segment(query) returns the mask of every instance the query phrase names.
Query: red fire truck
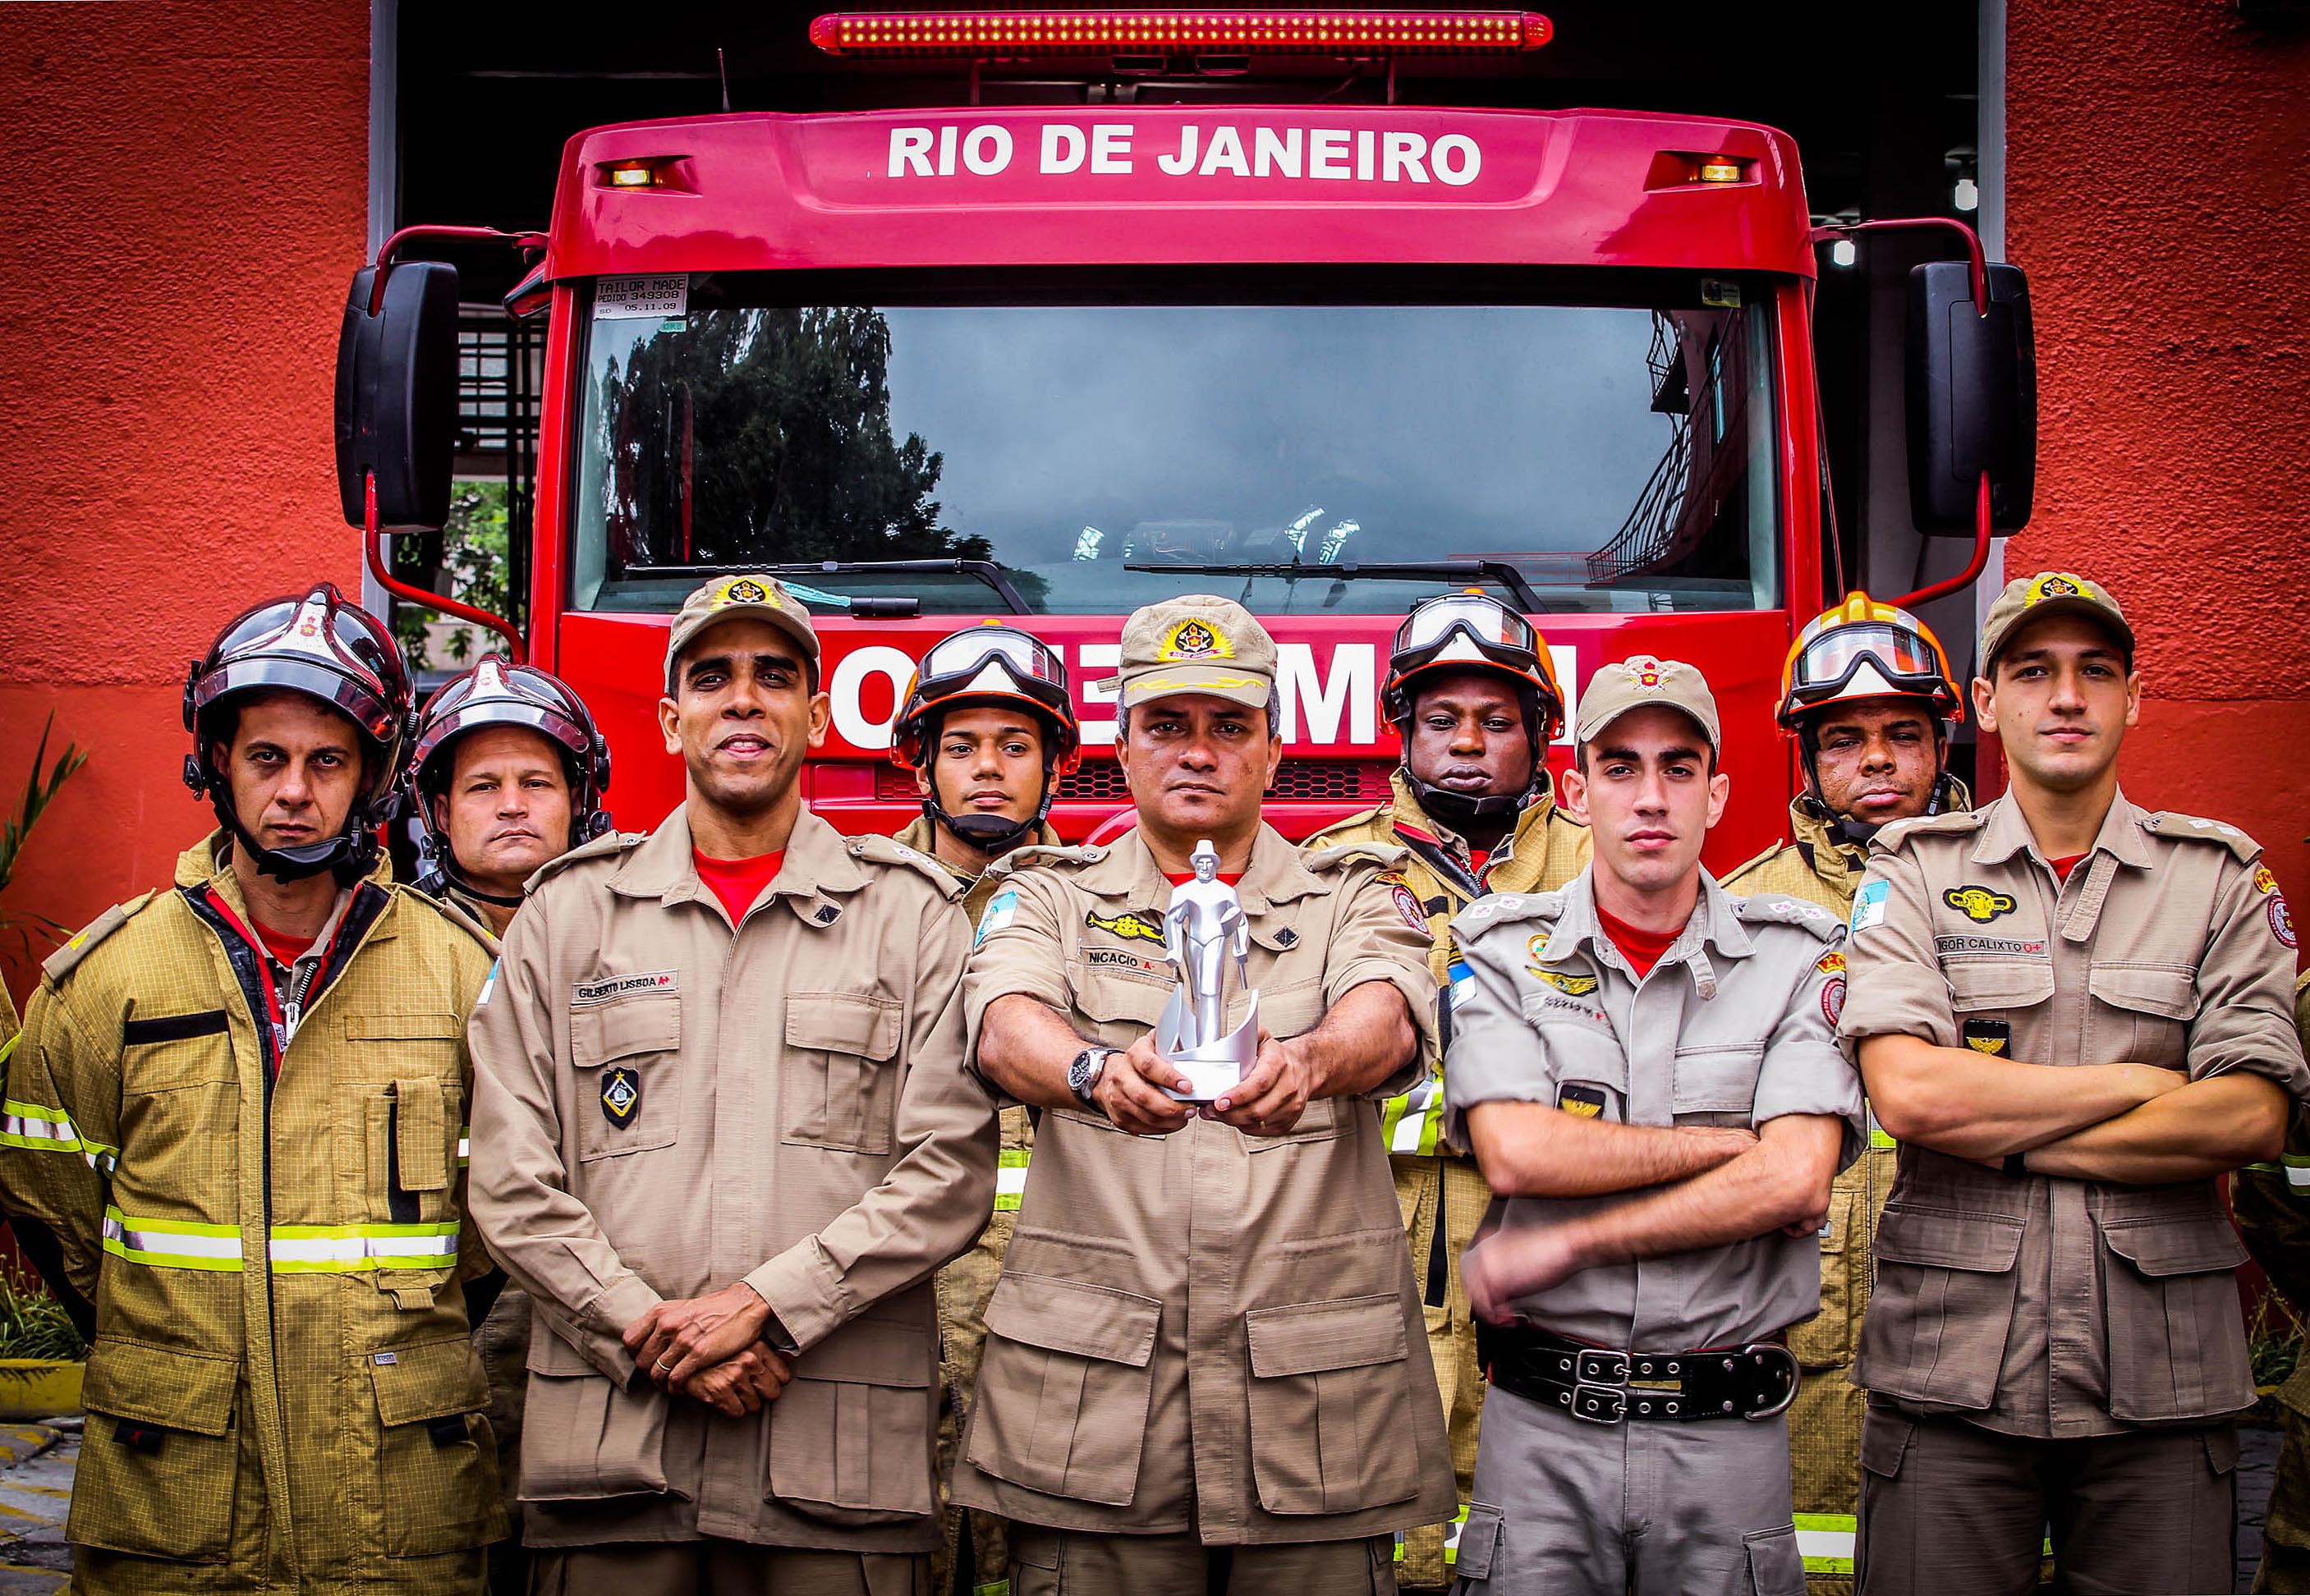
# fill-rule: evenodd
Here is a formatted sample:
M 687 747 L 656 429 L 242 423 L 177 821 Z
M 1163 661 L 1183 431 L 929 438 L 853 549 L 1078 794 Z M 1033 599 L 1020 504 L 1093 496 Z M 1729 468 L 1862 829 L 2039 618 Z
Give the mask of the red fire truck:
M 893 830 L 916 812 L 911 778 L 888 762 L 889 723 L 920 650 L 978 617 L 1014 618 L 1064 652 L 1090 753 L 1054 811 L 1061 832 L 1080 839 L 1124 807 L 1106 678 L 1130 610 L 1186 591 L 1237 597 L 1281 645 L 1284 762 L 1270 815 L 1294 836 L 1383 798 L 1398 749 L 1376 705 L 1392 629 L 1419 596 L 1480 585 L 1532 614 L 1571 694 L 1602 664 L 1645 652 L 1700 664 L 1724 709 L 1733 800 L 1709 855 L 1722 868 L 1778 836 L 1795 770 L 1771 718 L 1779 665 L 1794 630 L 1842 589 L 1828 516 L 1810 314 L 1816 248 L 1837 230 L 1813 227 L 1792 141 L 1767 126 L 1685 117 L 1394 104 L 1393 63 L 1415 52 L 1513 62 L 1546 41 L 1549 22 L 1527 13 L 858 13 L 820 18 L 812 39 L 832 56 L 954 59 L 959 105 L 813 115 L 730 114 L 597 127 L 566 146 L 548 232 L 512 239 L 536 256 L 509 309 L 548 317 L 528 633 L 389 578 L 380 537 L 443 523 L 455 423 L 456 273 L 407 252 L 482 229 L 410 228 L 355 277 L 338 364 L 338 461 L 348 519 L 367 530 L 371 569 L 406 597 L 495 627 L 593 705 L 613 747 L 619 822 L 654 826 L 682 792 L 653 719 L 665 630 L 684 594 L 716 572 L 775 569 L 814 611 L 833 732 L 804 775 L 811 804 L 847 830 Z M 2028 518 L 2034 461 L 2034 388 L 2025 282 L 1954 222 L 1950 238 L 1968 258 L 1918 268 L 1910 283 L 1908 438 L 1914 520 L 1922 533 L 1974 536 L 1976 575 L 1990 536 Z M 1384 64 L 1389 91 L 1371 103 L 1151 103 L 1149 95 L 1075 93 L 1064 106 L 981 105 L 981 68 L 1029 59 L 1090 79 L 1233 74 L 1307 56 Z

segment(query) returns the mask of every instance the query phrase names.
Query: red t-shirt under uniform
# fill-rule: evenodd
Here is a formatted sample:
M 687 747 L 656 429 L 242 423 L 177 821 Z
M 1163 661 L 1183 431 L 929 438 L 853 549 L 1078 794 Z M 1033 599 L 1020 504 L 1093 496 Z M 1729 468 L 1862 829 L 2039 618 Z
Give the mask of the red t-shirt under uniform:
M 1650 970 L 1682 933 L 1683 926 L 1667 932 L 1654 933 L 1632 925 L 1604 910 L 1600 904 L 1595 906 L 1599 924 L 1640 979 L 1649 975 Z
M 723 904 L 734 926 L 738 924 L 777 874 L 784 860 L 784 850 L 748 858 L 731 860 L 711 858 L 693 848 L 693 860 L 701 881 L 712 889 Z

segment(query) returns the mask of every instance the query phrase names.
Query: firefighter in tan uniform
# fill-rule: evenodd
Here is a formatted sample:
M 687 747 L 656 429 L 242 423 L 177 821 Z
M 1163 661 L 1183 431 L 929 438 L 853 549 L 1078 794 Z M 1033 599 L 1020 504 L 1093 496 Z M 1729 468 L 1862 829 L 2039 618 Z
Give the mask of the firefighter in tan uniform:
M 1790 804 L 1791 839 L 1729 873 L 1723 885 L 1732 895 L 1775 892 L 1808 899 L 1846 921 L 1875 831 L 1895 820 L 1966 810 L 1970 795 L 1946 767 L 1950 724 L 1962 719 L 1963 700 L 1939 639 L 1915 616 L 1856 592 L 1803 628 L 1785 661 L 1776 722 L 1798 746 L 1807 786 Z M 1869 1150 L 1837 1175 L 1819 1242 L 1821 1313 L 1790 1331 L 1790 1345 L 1806 1375 L 1789 1416 L 1795 1519 L 1811 1596 L 1850 1596 L 1864 1395 L 1844 1377 L 1855 1357 L 1872 1278 L 1871 1236 L 1895 1174 L 1894 1142 L 1872 1123 Z
M 963 1065 L 960 982 L 969 936 L 949 875 L 927 857 L 881 837 L 846 838 L 800 802 L 799 768 L 828 726 L 814 632 L 800 603 L 766 575 L 718 578 L 690 595 L 671 629 L 659 724 L 686 767 L 687 799 L 654 834 L 605 836 L 546 867 L 508 931 L 498 975 L 471 1023 L 478 1071 L 473 1211 L 492 1251 L 534 1304 L 521 1488 L 534 1590 L 545 1594 L 916 1592 L 940 1537 L 932 1456 L 938 1389 L 933 1272 L 968 1246 L 990 1212 L 995 1162 L 994 1105 Z
M 482 1369 L 471 1341 L 461 1281 L 489 1268 L 464 1214 L 463 1131 L 470 1079 L 462 1024 L 490 969 L 480 929 L 417 893 L 387 884 L 374 828 L 392 807 L 410 707 L 408 678 L 389 633 L 326 585 L 251 610 L 227 629 L 190 675 L 185 709 L 196 747 L 187 777 L 213 800 L 221 829 L 180 855 L 173 886 L 113 908 L 49 958 L 8 1075 L 17 1181 L 61 1241 L 73 1282 L 96 1302 L 96 1331 L 85 1374 L 87 1423 L 68 1524 L 78 1591 L 479 1592 L 486 1545 L 504 1532 Z
M 1042 1111 L 1034 1173 L 986 1318 L 989 1335 L 952 1493 L 958 1503 L 1012 1519 L 1011 1596 L 1290 1592 L 1304 1596 L 1393 1591 L 1393 1531 L 1448 1518 L 1454 1496 L 1445 1432 L 1376 1106 L 1429 1069 L 1436 995 L 1423 924 L 1378 877 L 1397 854 L 1358 847 L 1305 856 L 1260 820 L 1259 801 L 1278 764 L 1274 643 L 1240 605 L 1194 594 L 1138 610 L 1123 630 L 1117 749 L 1139 823 L 1110 847 L 1021 851 L 1000 862 L 964 989 L 977 1070 L 1007 1095 Z M 1177 985 L 1165 955 L 1164 914 L 1203 840 L 1238 895 L 1265 1039 L 1240 1087 L 1201 1105 L 1173 1099 L 1185 1078 L 1157 1058 L 1151 1030 Z M 1227 1022 L 1240 1023 L 1246 999 L 1236 993 Z
M 525 880 L 551 859 L 612 829 L 612 817 L 601 802 L 610 779 L 609 750 L 584 703 L 567 684 L 543 670 L 491 655 L 445 683 L 427 700 L 414 734 L 407 785 L 420 835 L 420 889 L 458 906 L 500 937 L 520 905 Z M 518 1457 L 532 1317 L 529 1300 L 519 1288 L 500 1288 L 474 1335 L 489 1379 L 491 1422 L 512 1532 L 491 1550 L 491 1586 L 500 1596 L 525 1596 L 527 1566 L 519 1540 Z
M 2234 1175 L 2231 1204 L 2245 1241 L 2275 1288 L 2301 1313 L 2310 1303 L 2310 1121 L 2298 1120 L 2280 1162 L 2251 1166 Z M 2291 1376 L 2273 1393 L 2284 1436 L 2264 1522 L 2262 1556 L 2253 1588 L 2256 1592 L 2310 1592 L 2310 1359 L 2301 1359 Z M 2310 973 L 2298 978 L 2294 991 L 2297 1037 L 2310 1048 Z
M 1438 1029 L 1449 1047 L 1453 984 L 1466 976 L 1449 930 L 1451 918 L 1486 893 L 1555 890 L 1575 876 L 1589 858 L 1588 832 L 1558 807 L 1545 761 L 1548 748 L 1562 727 L 1563 700 L 1545 641 L 1524 617 L 1479 590 L 1422 600 L 1397 629 L 1381 698 L 1382 716 L 1397 731 L 1402 751 L 1390 801 L 1316 834 L 1304 846 L 1312 852 L 1359 842 L 1408 850 L 1398 871 L 1429 928 L 1431 967 L 1442 993 Z M 1407 1531 L 1398 1544 L 1398 1581 L 1409 1590 L 1440 1589 L 1449 1582 L 1473 1474 L 1483 1383 L 1459 1264 L 1491 1196 L 1472 1160 L 1441 1140 L 1443 1084 L 1440 1069 L 1383 1106 L 1382 1119 L 1443 1401 L 1460 1498 L 1453 1524 Z
M 1080 738 L 1064 664 L 1055 652 L 1024 631 L 992 621 L 950 635 L 926 651 L 893 722 L 890 758 L 914 774 L 925 811 L 895 839 L 936 860 L 964 888 L 963 906 L 972 924 L 995 889 L 988 870 L 994 860 L 1021 846 L 1060 846 L 1046 819 L 1061 779 L 1080 763 Z M 1014 1106 L 1001 1113 L 1001 1146 L 994 1216 L 972 1248 L 940 1271 L 937 1286 L 943 1391 L 937 1433 L 942 1491 L 951 1475 L 986 1331 L 984 1321 L 1026 1181 L 1034 1133 L 1027 1109 Z M 934 1579 L 940 1596 L 973 1592 L 1000 1582 L 1009 1552 L 1002 1519 L 951 1507 Z
M 1981 811 L 1904 822 L 1880 832 L 1852 915 L 1851 993 L 1839 1027 L 1864 1073 L 1875 1114 L 1900 1143 L 1897 1180 L 1876 1236 L 1877 1279 L 1854 1378 L 1871 1394 L 1863 1440 L 1858 1576 L 1863 1592 L 2030 1591 L 2045 1525 L 2062 1581 L 2084 1591 L 2204 1592 L 2231 1583 L 2237 1414 L 2254 1396 L 2233 1269 L 2247 1256 L 2220 1205 L 2220 1176 L 2279 1153 L 2289 1115 L 2310 1089 L 2290 1007 L 2294 932 L 2255 843 L 2226 824 L 2133 806 L 2117 785 L 2118 746 L 2140 708 L 2132 629 L 2106 589 L 2076 575 L 2048 572 L 2010 582 L 1988 613 L 1973 698 L 1982 729 L 2002 737 L 2011 789 Z
M 1695 668 L 1639 655 L 1600 668 L 1580 701 L 1567 797 L 1592 827 L 1595 862 L 1561 892 L 1487 898 L 1454 924 L 1472 973 L 1446 1073 L 1450 1130 L 1471 1144 L 1498 1198 L 1464 1268 L 1489 1382 L 1473 1505 L 1456 1560 L 1462 1594 L 1801 1596 L 1804 1577 L 1792 1514 L 1785 1411 L 1800 1382 L 1796 1361 L 1779 1338 L 1818 1307 L 1817 1232 L 1837 1168 L 1860 1154 L 1866 1128 L 1859 1080 L 1834 1044 L 1834 1017 L 1845 989 L 1837 920 L 1815 905 L 1774 894 L 1732 898 L 1700 866 L 1701 849 L 1729 794 L 1715 699 Z

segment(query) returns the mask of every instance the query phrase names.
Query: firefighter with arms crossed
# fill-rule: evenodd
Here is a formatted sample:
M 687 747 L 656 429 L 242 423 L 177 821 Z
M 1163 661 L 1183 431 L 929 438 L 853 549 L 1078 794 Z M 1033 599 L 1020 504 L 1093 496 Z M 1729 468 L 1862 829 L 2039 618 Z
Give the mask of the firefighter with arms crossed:
M 1383 718 L 1395 729 L 1402 749 L 1390 801 L 1310 837 L 1310 851 L 1361 842 L 1408 850 L 1399 872 L 1429 923 L 1431 967 L 1442 994 L 1438 1026 L 1448 1047 L 1453 981 L 1464 975 L 1448 927 L 1453 915 L 1489 892 L 1550 891 L 1564 885 L 1588 861 L 1588 833 L 1559 808 L 1544 759 L 1563 722 L 1563 701 L 1545 641 L 1524 617 L 1477 589 L 1421 601 L 1398 629 L 1380 698 Z M 1437 1589 L 1448 1583 L 1457 1523 L 1463 1522 L 1475 1460 L 1483 1385 L 1459 1266 L 1490 1197 L 1474 1164 L 1440 1139 L 1443 1085 L 1439 1071 L 1384 1105 L 1382 1116 L 1443 1401 L 1461 1499 L 1454 1528 L 1422 1527 L 1403 1535 L 1397 1577 L 1408 1589 Z
M 1023 846 L 1059 846 L 1060 839 L 1046 820 L 1060 779 L 1080 764 L 1080 741 L 1065 668 L 1056 653 L 1024 631 L 992 621 L 942 638 L 925 655 L 894 721 L 890 759 L 915 776 L 924 812 L 894 839 L 935 859 L 964 888 L 963 906 L 973 924 L 995 888 L 986 871 L 994 860 Z M 938 1442 L 942 1485 L 951 1475 L 986 1332 L 984 1320 L 1025 1184 L 1033 1134 L 1028 1111 L 1016 1106 L 1003 1111 L 994 1216 L 972 1248 L 941 1272 L 937 1285 L 943 1390 Z M 949 1513 L 944 1547 L 934 1571 L 939 1590 L 965 1592 L 1000 1578 L 1008 1557 L 1003 1522 L 993 1515 L 957 1509 Z
M 765 574 L 717 578 L 690 595 L 670 630 L 658 716 L 667 750 L 684 759 L 687 798 L 652 835 L 607 835 L 546 866 L 507 932 L 498 975 L 471 1023 L 478 1066 L 473 1210 L 492 1250 L 534 1306 L 521 1487 L 534 1590 L 560 1594 L 909 1592 L 925 1583 L 939 1532 L 933 1462 L 938 1357 L 931 1274 L 970 1245 L 991 1210 L 995 1155 L 994 1104 L 963 1067 L 960 982 L 969 935 L 947 872 L 884 837 L 846 838 L 801 803 L 800 767 L 829 724 L 814 630 L 799 602 Z
M 1117 751 L 1139 822 L 1112 846 L 1038 852 L 998 862 L 964 990 L 978 1071 L 1009 1097 L 1042 1110 L 1035 1169 L 986 1320 L 989 1334 L 952 1492 L 958 1503 L 1011 1519 L 1011 1596 L 1290 1592 L 1304 1596 L 1393 1590 L 1393 1531 L 1447 1519 L 1453 1508 L 1449 1454 L 1375 1101 L 1428 1071 L 1436 1000 L 1424 931 L 1379 875 L 1399 854 L 1359 846 L 1306 856 L 1260 820 L 1260 799 L 1280 763 L 1273 642 L 1247 612 L 1226 599 L 1192 594 L 1134 612 L 1122 633 Z M 1205 839 L 1238 898 L 1264 1032 L 1256 1062 L 1237 1088 L 1201 1106 L 1174 1099 L 1185 1079 L 1156 1056 L 1152 1029 L 1177 984 L 1165 956 L 1164 914 Z M 1240 1024 L 1247 999 L 1237 993 L 1227 1019 Z
M 1837 920 L 1813 904 L 1776 895 L 1731 898 L 1699 863 L 1702 846 L 1728 797 L 1715 704 L 1698 671 L 1680 662 L 1640 656 L 1600 669 L 1581 699 L 1567 801 L 1591 826 L 1595 860 L 1561 892 L 1487 898 L 1454 922 L 1473 981 L 1460 1003 L 1446 1078 L 1448 1123 L 1471 1144 L 1498 1199 L 1464 1269 L 1490 1384 L 1472 1509 L 1456 1559 L 1463 1593 L 1754 1592 L 1759 1596 L 1800 1596 L 1804 1576 L 1792 1519 L 1785 1411 L 1800 1375 L 1780 1332 L 1818 1309 L 1817 1232 L 1837 1167 L 1859 1154 L 1865 1125 L 1859 1080 L 1833 1042 L 1832 1018 L 1844 996 Z
M 2310 1123 L 2297 1119 L 2281 1163 L 2252 1165 L 2235 1175 L 2231 1202 L 2244 1239 L 2274 1287 L 2301 1313 L 2310 1308 Z M 2257 1592 L 2310 1593 L 2310 1359 L 2301 1359 L 2289 1379 L 2274 1392 L 2283 1438 L 2265 1519 L 2262 1556 L 2253 1588 Z M 2310 973 L 2297 979 L 2295 1011 L 2297 1037 L 2310 1048 Z M 2276 897 L 2274 880 L 2268 890 Z
M 1962 698 L 1938 638 L 1913 615 L 1856 592 L 1803 628 L 1785 661 L 1776 721 L 1798 746 L 1807 786 L 1790 804 L 1791 840 L 1731 872 L 1723 884 L 1729 894 L 1778 892 L 1811 900 L 1846 921 L 1874 833 L 1894 820 L 1966 810 L 1970 795 L 1946 767 L 1950 724 L 1962 718 Z M 1872 1124 L 1870 1150 L 1837 1175 L 1819 1241 L 1822 1313 L 1789 1334 L 1805 1378 L 1789 1417 L 1796 1519 L 1812 1596 L 1846 1596 L 1851 1592 L 1861 1429 L 1867 1399 L 1843 1376 L 1854 1359 L 1872 1278 L 1871 1237 L 1892 1183 L 1895 1159 L 1891 1138 Z
M 526 879 L 552 858 L 612 829 L 612 818 L 601 802 L 611 776 L 608 748 L 584 704 L 569 686 L 546 672 L 491 655 L 442 685 L 426 703 L 415 733 L 408 783 L 420 835 L 420 889 L 458 906 L 501 937 L 519 905 Z M 492 1588 L 508 1596 L 526 1591 L 526 1564 L 519 1545 L 518 1454 L 531 1327 L 530 1299 L 517 1288 L 500 1290 L 475 1334 L 489 1377 L 491 1423 L 514 1534 L 491 1549 Z
M 2292 931 L 2250 838 L 2214 820 L 2137 809 L 2118 788 L 2118 748 L 2140 712 L 2133 632 L 2105 588 L 2079 576 L 2050 572 L 2009 583 L 1987 615 L 1973 698 L 1982 729 L 2002 739 L 2010 790 L 1982 810 L 1902 822 L 1880 833 L 1852 915 L 1851 994 L 1839 1027 L 1864 1073 L 1875 1114 L 1900 1143 L 1896 1183 L 1876 1236 L 1877 1277 L 1854 1378 L 1868 1391 L 1856 1574 L 1863 1592 L 2030 1591 L 2046 1525 L 2060 1578 L 2083 1591 L 2207 1592 L 2231 1583 L 2237 1414 L 2254 1396 L 2233 1269 L 2247 1256 L 2221 1207 L 2219 1176 L 2278 1155 L 2290 1113 L 2310 1087 L 2291 1017 Z
M 326 585 L 249 610 L 193 666 L 187 688 L 187 781 L 212 801 L 221 828 L 178 857 L 175 884 L 112 909 L 48 959 L 9 1073 L 10 1114 L 40 1124 L 47 1145 L 11 1149 L 35 1212 L 60 1237 L 72 1281 L 97 1305 L 84 1390 L 88 1419 L 68 1526 L 80 1591 L 138 1592 L 221 1590 L 472 1592 L 482 1588 L 484 1547 L 504 1532 L 482 1367 L 471 1341 L 461 1280 L 489 1270 L 464 1215 L 463 1130 L 470 1079 L 462 1026 L 491 966 L 483 932 L 456 911 L 386 881 L 376 827 L 393 810 L 412 708 L 409 676 L 389 633 Z

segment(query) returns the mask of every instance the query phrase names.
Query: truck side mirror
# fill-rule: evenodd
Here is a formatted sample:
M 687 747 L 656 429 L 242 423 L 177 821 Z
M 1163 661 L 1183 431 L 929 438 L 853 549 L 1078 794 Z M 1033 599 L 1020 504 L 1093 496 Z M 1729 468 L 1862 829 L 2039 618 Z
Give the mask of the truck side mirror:
M 1980 315 L 1973 302 L 1968 263 L 1953 260 L 1917 265 L 1909 275 L 1906 326 L 1906 422 L 1912 519 L 1920 533 L 1972 535 L 1976 529 L 1976 504 L 1981 475 L 1989 474 L 1991 525 L 2001 534 L 2025 526 L 2032 510 L 2036 438 L 2036 392 L 2032 326 L 2026 276 L 2019 267 L 1998 263 L 1987 265 L 1988 314 Z
M 366 266 L 353 275 L 340 336 L 334 394 L 335 455 L 343 513 L 352 526 L 365 525 L 365 477 L 374 473 L 379 526 L 383 531 L 438 529 L 447 520 L 456 421 L 458 273 L 446 263 L 411 261 L 392 266 L 380 306 L 370 313 L 378 266 Z

